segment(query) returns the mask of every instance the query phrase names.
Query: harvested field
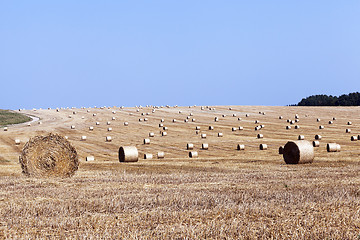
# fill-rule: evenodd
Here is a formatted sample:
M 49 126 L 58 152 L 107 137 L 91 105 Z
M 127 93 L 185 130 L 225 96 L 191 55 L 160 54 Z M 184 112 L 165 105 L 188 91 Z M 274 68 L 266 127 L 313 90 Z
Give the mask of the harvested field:
M 21 111 L 41 118 L 42 124 L 33 124 L 29 127 L 25 124 L 8 126 L 8 131 L 0 131 L 0 237 L 13 239 L 44 238 L 174 239 L 265 239 L 269 238 L 286 239 L 358 239 L 360 235 L 360 141 L 351 141 L 349 134 L 345 130 L 351 120 L 351 131 L 354 136 L 360 134 L 360 107 L 278 107 L 256 106 L 217 106 L 209 108 L 193 107 L 162 107 L 153 112 L 151 107 L 135 108 L 107 108 L 73 109 Z M 68 136 L 68 140 L 76 149 L 80 161 L 78 170 L 72 178 L 34 178 L 23 175 L 18 159 L 24 145 L 32 136 L 43 135 L 50 132 Z M 309 141 L 315 140 L 315 135 L 321 135 L 320 146 L 314 149 L 315 158 L 312 164 L 286 165 L 278 148 L 298 139 L 299 134 Z M 152 153 L 153 159 L 140 158 L 138 162 L 120 163 L 118 158 L 119 146 L 136 146 L 140 156 Z M 327 152 L 326 143 L 336 142 L 341 145 L 341 152 Z M 286 129 L 288 119 L 294 120 L 297 113 L 300 128 Z M 154 133 L 150 144 L 144 144 L 143 140 L 149 136 L 149 131 Z M 232 131 L 232 127 L 240 125 L 237 117 L 241 118 L 242 131 Z M 168 127 L 166 136 L 162 136 L 163 128 L 158 126 L 163 118 L 163 127 Z M 255 120 L 266 126 L 255 131 Z M 189 158 L 189 151 L 198 152 L 198 158 Z M 259 144 L 267 144 L 268 148 L 265 152 L 259 149 Z M 201 150 L 202 143 L 210 144 L 208 150 Z M 107 131 L 107 121 L 111 121 L 112 132 Z M 242 151 L 237 150 L 238 143 L 247 147 Z M 193 143 L 193 150 L 187 150 L 187 143 Z M 164 158 L 156 158 L 158 152 L 164 152 Z M 94 156 L 94 161 L 86 161 L 86 156 Z M 138 121 L 144 114 L 149 121 Z M 111 136 L 112 142 L 104 141 L 107 136 Z M 323 130 L 318 128 L 331 120 Z M 14 145 L 15 139 L 20 139 L 20 145 Z M 184 121 L 189 116 L 197 121 Z M 261 139 L 256 138 L 259 133 L 265 136 Z M 81 141 L 81 136 L 87 136 L 86 141 Z M 223 133 L 223 137 L 218 137 L 219 132 Z M 201 134 L 206 134 L 206 138 L 201 138 Z M 209 130 L 209 125 L 213 126 L 213 130 Z

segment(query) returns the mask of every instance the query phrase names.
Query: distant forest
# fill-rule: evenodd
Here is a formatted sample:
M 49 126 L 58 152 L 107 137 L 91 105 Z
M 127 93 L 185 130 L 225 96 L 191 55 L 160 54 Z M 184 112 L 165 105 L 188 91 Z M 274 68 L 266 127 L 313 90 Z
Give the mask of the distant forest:
M 296 105 L 299 106 L 360 106 L 360 93 L 358 92 L 354 92 L 356 93 L 345 94 L 338 97 L 336 96 L 328 95 L 313 95 L 306 98 L 304 98 Z

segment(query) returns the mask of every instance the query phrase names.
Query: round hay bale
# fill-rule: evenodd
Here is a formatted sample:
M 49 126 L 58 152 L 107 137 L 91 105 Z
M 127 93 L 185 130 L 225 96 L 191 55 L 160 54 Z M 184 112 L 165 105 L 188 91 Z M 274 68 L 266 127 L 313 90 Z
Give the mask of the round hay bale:
M 320 145 L 320 141 L 313 141 L 313 147 L 319 147 Z
M 107 131 L 110 131 L 108 132 L 112 131 L 112 128 L 108 128 Z
M 20 145 L 21 142 L 20 139 L 15 139 L 15 145 Z
M 279 116 L 279 119 L 283 119 L 283 116 Z
M 202 150 L 208 150 L 208 143 L 202 143 Z
M 328 143 L 327 146 L 327 152 L 340 152 L 341 148 L 342 147 L 338 144 L 336 143 Z
M 295 121 L 297 124 L 300 120 L 299 119 L 295 119 Z
M 299 118 L 298 114 L 295 114 L 295 119 L 298 119 Z
M 346 129 L 346 133 L 351 133 L 351 129 Z
M 165 126 L 161 123 L 160 122 L 159 127 L 163 127 Z
M 237 150 L 245 150 L 245 145 L 241 144 L 238 144 L 237 146 Z
M 88 161 L 94 161 L 95 160 L 94 156 L 87 156 L 85 160 Z
M 201 138 L 206 138 L 206 134 L 204 132 L 202 135 L 201 133 Z
M 283 155 L 284 161 L 288 164 L 298 164 L 309 163 L 313 162 L 314 156 L 314 150 L 312 144 L 308 141 L 289 141 L 284 147 Z
M 196 122 L 196 119 L 194 118 L 193 117 L 192 122 Z
M 150 144 L 150 139 L 144 139 L 143 142 L 145 144 Z
M 108 120 L 107 125 L 111 125 L 111 122 L 109 121 Z
M 236 131 L 238 129 L 236 127 L 232 127 L 232 131 Z
M 333 124 L 333 121 L 330 121 L 327 123 L 332 124 Z
M 142 122 L 144 120 L 141 118 L 139 118 L 139 122 Z
M 152 159 L 153 157 L 153 155 L 151 154 L 144 154 L 144 159 Z
M 293 128 L 298 129 L 301 127 L 299 125 L 294 125 L 296 126 Z
M 260 147 L 259 145 L 260 150 L 267 150 L 268 147 L 267 144 L 260 144 Z
M 260 126 L 256 126 L 254 129 L 256 130 L 254 131 L 257 131 L 261 129 L 261 127 Z
M 136 147 L 134 146 L 121 146 L 119 149 L 119 161 L 122 162 L 137 162 L 138 160 L 138 151 Z
M 352 122 L 350 121 L 346 124 L 348 125 L 352 125 Z
M 188 119 L 184 119 L 184 122 L 188 122 Z
M 223 133 L 219 132 L 218 135 L 218 137 L 223 137 Z
M 96 122 L 96 125 L 100 125 L 100 122 Z
M 167 136 L 167 132 L 163 131 L 162 134 L 162 136 Z
M 160 122 L 164 122 L 164 119 L 161 119 Z
M 242 121 L 242 117 L 241 119 L 239 116 L 238 121 Z
M 279 149 L 278 153 L 279 151 L 279 154 L 283 154 L 284 147 L 282 146 L 280 146 Z
M 93 116 L 96 116 L 98 114 L 94 113 L 93 112 Z
M 255 120 L 254 123 L 257 124 L 260 122 L 257 120 Z
M 8 127 L 4 127 L 3 131 L 4 129 L 4 131 L 8 131 Z
M 251 115 L 247 114 L 244 116 L 248 117 Z
M 321 125 L 320 124 L 319 129 L 324 129 L 324 127 L 325 126 Z
M 174 123 L 178 121 L 175 119 L 172 120 L 173 124 Z
M 190 151 L 192 152 L 189 152 L 189 157 L 192 158 L 197 158 L 198 156 L 198 152 L 194 151 Z
M 168 127 L 164 126 L 166 127 L 163 127 L 164 132 L 165 131 L 168 130 Z
M 358 139 L 358 137 L 356 136 L 351 136 L 351 141 L 357 141 Z
M 78 168 L 79 162 L 77 153 L 74 147 L 63 137 L 57 134 L 51 134 L 44 136 L 36 136 L 30 139 L 25 145 L 19 158 L 23 173 L 29 176 L 42 177 L 69 177 L 73 176 Z
M 156 135 L 152 132 L 150 132 L 149 135 L 149 137 L 154 137 Z
M 165 157 L 165 153 L 163 152 L 159 152 L 158 151 L 157 156 L 158 159 L 163 158 Z
M 200 126 L 195 126 L 197 127 L 194 129 L 199 130 L 202 128 Z
M 257 134 L 257 138 L 259 139 L 263 138 L 263 134 Z
M 94 127 L 90 126 L 89 129 L 91 131 L 95 130 L 94 129 Z
M 315 140 L 321 140 L 322 138 L 322 136 L 320 135 L 315 135 Z
M 86 141 L 87 137 L 85 136 L 81 136 L 81 141 Z
M 305 138 L 305 136 L 303 135 L 299 135 L 298 138 L 298 140 L 304 140 Z
M 216 122 L 220 121 L 219 120 L 218 117 L 215 117 L 214 120 Z
M 210 130 L 214 130 L 214 127 L 213 126 L 209 126 L 208 130 L 209 129 Z
M 194 147 L 195 146 L 191 143 L 188 143 L 187 146 L 187 150 L 192 150 Z
M 234 113 L 233 116 L 234 117 L 236 117 L 238 115 Z
M 72 124 L 71 129 L 75 129 L 75 126 L 73 125 Z
M 317 122 L 320 122 L 322 120 L 319 118 L 317 118 Z
M 111 142 L 112 141 L 112 137 L 111 136 L 107 136 L 106 138 L 106 142 Z
M 114 117 L 112 117 L 112 120 L 116 120 L 116 118 Z
M 241 126 L 238 127 L 239 130 L 243 130 L 244 128 Z
M 336 119 L 336 117 L 331 118 L 335 121 Z
M 289 130 L 291 129 L 291 126 L 286 126 L 286 129 Z

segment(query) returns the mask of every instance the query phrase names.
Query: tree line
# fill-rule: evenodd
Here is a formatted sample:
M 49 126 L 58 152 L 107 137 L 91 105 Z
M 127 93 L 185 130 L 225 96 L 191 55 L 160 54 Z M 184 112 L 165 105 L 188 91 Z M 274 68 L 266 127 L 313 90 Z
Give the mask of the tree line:
M 313 95 L 306 98 L 304 98 L 296 105 L 299 106 L 360 106 L 360 93 L 358 92 L 353 92 L 355 93 L 344 94 L 338 97 L 337 96 L 327 95 L 321 94 L 323 95 Z

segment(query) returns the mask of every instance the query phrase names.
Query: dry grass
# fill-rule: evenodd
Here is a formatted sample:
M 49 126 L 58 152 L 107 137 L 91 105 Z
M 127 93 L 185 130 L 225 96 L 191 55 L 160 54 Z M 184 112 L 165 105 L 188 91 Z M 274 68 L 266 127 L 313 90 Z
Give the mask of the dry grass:
M 353 133 L 359 133 L 360 119 L 351 116 L 360 116 L 358 108 L 308 108 L 282 107 L 232 107 L 231 111 L 226 107 L 217 106 L 215 111 L 202 111 L 198 108 L 159 109 L 153 114 L 148 115 L 149 122 L 137 122 L 141 112 L 152 112 L 147 108 L 138 113 L 133 109 L 116 110 L 116 121 L 112 122 L 112 143 L 102 141 L 106 135 L 106 123 L 112 116 L 112 109 L 92 109 L 89 114 L 79 108 L 73 119 L 66 118 L 72 110 L 63 110 L 56 114 L 54 110 L 37 111 L 44 124 L 40 126 L 10 128 L 8 132 L 0 132 L 0 236 L 11 239 L 46 238 L 167 239 L 272 239 L 358 239 L 360 235 L 360 211 L 359 142 L 350 142 L 350 137 L 345 131 L 347 121 L 351 120 Z M 73 178 L 67 179 L 43 179 L 27 178 L 21 174 L 21 168 L 16 160 L 22 148 L 13 144 L 12 137 L 21 136 L 25 139 L 37 134 L 55 128 L 60 133 L 67 135 L 81 157 L 79 169 Z M 286 165 L 278 153 L 278 147 L 302 134 L 309 140 L 319 133 L 316 117 L 327 120 L 337 117 L 335 122 L 321 131 L 322 138 L 320 148 L 315 148 L 315 158 L 312 164 Z M 141 160 L 135 163 L 119 163 L 117 159 L 118 146 L 132 144 L 137 146 L 141 155 L 145 152 L 155 154 L 159 151 L 165 151 L 165 159 Z M 285 130 L 286 121 L 277 119 L 279 115 L 293 119 L 296 112 L 300 117 L 301 129 Z M 200 136 L 195 134 L 195 125 L 205 130 L 211 122 L 215 131 L 201 130 L 208 135 L 206 141 L 212 147 L 205 151 L 200 150 L 203 141 Z M 342 144 L 342 152 L 326 153 L 326 143 L 332 141 Z M 260 140 L 256 138 L 257 133 L 254 129 L 254 119 L 258 119 L 267 127 L 260 130 L 266 137 Z M 199 151 L 199 158 L 189 159 L 186 147 L 187 142 L 194 142 L 194 150 Z M 161 138 L 158 126 L 161 118 L 165 119 L 164 125 L 169 127 L 168 136 Z M 231 127 L 238 123 L 237 118 L 231 117 L 233 112 L 242 118 L 243 131 L 232 132 Z M 143 145 L 142 140 L 151 131 L 156 132 L 150 146 Z M 194 113 L 195 123 L 183 123 L 189 111 Z M 87 130 L 96 120 L 102 123 L 91 132 Z M 268 151 L 259 151 L 259 142 L 268 144 Z M 246 151 L 236 151 L 237 143 L 245 143 Z M 90 154 L 95 156 L 95 162 L 85 162 L 85 157 Z M 80 141 L 79 137 L 87 133 L 87 142 Z M 217 131 L 225 133 L 223 139 L 216 136 Z M 69 130 L 72 124 L 77 125 L 77 130 Z M 219 116 L 219 122 L 214 122 L 214 115 Z M 129 121 L 129 127 L 123 126 L 124 121 Z M 175 118 L 180 120 L 175 123 L 170 122 Z M 250 113 L 250 117 L 244 118 L 245 113 Z M 267 113 L 259 116 L 258 111 Z M 229 117 L 222 118 L 223 113 Z

